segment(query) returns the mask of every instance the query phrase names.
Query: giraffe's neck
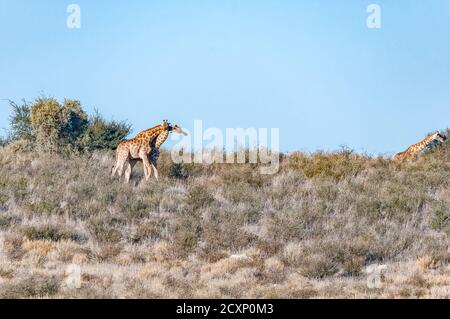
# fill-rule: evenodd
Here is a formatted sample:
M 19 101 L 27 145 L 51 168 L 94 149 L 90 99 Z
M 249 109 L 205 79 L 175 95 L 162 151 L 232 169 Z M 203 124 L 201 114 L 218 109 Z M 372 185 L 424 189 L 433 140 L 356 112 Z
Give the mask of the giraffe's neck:
M 427 148 L 434 143 L 434 134 L 432 134 L 430 135 L 420 142 L 414 145 L 413 147 L 413 151 L 416 155 L 417 154 L 423 151 Z
M 160 133 L 156 139 L 155 144 L 155 148 L 159 149 L 162 144 L 166 141 L 169 135 L 169 131 L 165 130 L 164 131 Z

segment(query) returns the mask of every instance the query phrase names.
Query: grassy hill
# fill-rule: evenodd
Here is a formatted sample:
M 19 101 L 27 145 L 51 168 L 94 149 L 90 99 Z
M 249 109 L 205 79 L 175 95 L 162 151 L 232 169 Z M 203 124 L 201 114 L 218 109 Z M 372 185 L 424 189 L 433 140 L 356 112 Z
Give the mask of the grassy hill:
M 450 297 L 450 149 L 448 145 L 412 163 L 399 164 L 386 159 L 361 156 L 348 151 L 310 154 L 294 153 L 282 156 L 280 171 L 273 175 L 260 175 L 256 165 L 231 164 L 213 165 L 172 165 L 168 152 L 163 152 L 160 159 L 160 181 L 142 182 L 142 169 L 140 164 L 130 185 L 109 177 L 114 158 L 113 151 L 95 151 L 80 155 L 62 155 L 39 152 L 16 152 L 11 145 L 0 149 L 0 297 L 107 297 L 293 297 Z M 382 285 L 376 289 L 368 288 L 366 268 L 372 264 L 387 264 Z M 81 266 L 81 288 L 72 290 L 65 285 L 66 269 L 71 263 Z

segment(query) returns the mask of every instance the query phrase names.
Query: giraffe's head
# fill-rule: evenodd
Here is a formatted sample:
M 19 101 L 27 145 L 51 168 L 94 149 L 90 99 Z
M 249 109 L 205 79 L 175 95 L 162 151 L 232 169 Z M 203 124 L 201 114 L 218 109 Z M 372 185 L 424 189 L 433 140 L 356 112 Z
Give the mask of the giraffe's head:
M 169 125 L 169 131 L 179 134 L 182 134 L 186 136 L 188 135 L 182 128 L 175 124 L 176 125 Z
M 162 122 L 161 126 L 163 130 L 167 130 L 170 125 L 168 120 L 163 120 L 163 124 Z
M 433 140 L 438 143 L 440 144 L 445 142 L 447 138 L 446 136 L 439 131 L 437 131 L 437 132 L 433 134 Z

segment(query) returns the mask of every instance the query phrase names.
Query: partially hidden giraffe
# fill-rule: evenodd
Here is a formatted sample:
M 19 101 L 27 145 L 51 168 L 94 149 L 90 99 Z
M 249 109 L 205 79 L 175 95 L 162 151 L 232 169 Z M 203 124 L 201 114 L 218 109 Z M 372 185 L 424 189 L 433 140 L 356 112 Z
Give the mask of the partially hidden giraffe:
M 135 138 L 121 142 L 118 146 L 116 152 L 116 163 L 112 169 L 112 176 L 114 176 L 117 171 L 119 177 L 122 176 L 124 166 L 127 165 L 125 176 L 126 182 L 129 182 L 132 170 L 137 162 L 142 161 L 144 168 L 145 179 L 147 180 L 151 177 L 152 167 L 155 172 L 155 177 L 158 178 L 157 165 L 157 160 L 159 156 L 159 149 L 160 147 L 168 137 L 170 132 L 174 132 L 187 135 L 178 125 L 170 125 L 168 121 L 164 119 L 163 123 L 147 130 L 140 132 Z
M 441 144 L 445 142 L 447 138 L 446 136 L 442 134 L 438 131 L 429 135 L 424 139 L 418 143 L 412 145 L 402 152 L 395 154 L 393 159 L 398 161 L 409 160 L 415 158 L 419 155 L 424 153 Z

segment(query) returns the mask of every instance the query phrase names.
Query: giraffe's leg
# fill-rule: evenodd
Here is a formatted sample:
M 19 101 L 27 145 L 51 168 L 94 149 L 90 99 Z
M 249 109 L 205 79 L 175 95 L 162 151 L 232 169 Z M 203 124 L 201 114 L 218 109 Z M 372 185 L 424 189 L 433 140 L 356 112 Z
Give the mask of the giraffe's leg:
M 116 163 L 112 170 L 112 172 L 111 176 L 114 177 L 116 173 L 117 172 L 119 176 L 119 179 L 122 175 L 123 167 L 127 160 L 122 158 L 119 158 Z
M 148 152 L 147 152 L 144 150 L 142 150 L 139 154 L 139 156 L 142 160 L 143 161 L 145 177 L 147 181 L 149 180 L 151 173 L 151 167 L 148 156 Z
M 148 173 L 148 177 L 149 179 L 152 175 L 152 170 L 153 172 L 152 165 L 151 157 L 149 155 L 149 160 Z
M 159 176 L 157 168 L 157 162 L 160 153 L 158 148 L 153 148 L 155 149 L 152 149 L 149 158 L 150 156 L 150 160 L 151 166 L 152 167 L 154 171 L 155 177 L 158 181 L 159 177 Z
M 144 172 L 146 180 L 147 180 L 151 177 L 152 173 L 152 169 L 150 165 L 147 166 L 144 162 L 143 160 Z M 149 162 L 150 164 L 150 161 Z
M 151 176 L 151 167 L 149 167 L 146 165 L 144 160 L 143 159 L 142 161 L 143 165 L 144 176 L 146 180 Z M 140 159 L 138 159 L 140 160 L 136 160 L 139 161 L 142 159 Z
M 135 165 L 137 162 L 137 160 L 134 160 L 132 159 L 128 161 L 128 164 L 125 173 L 125 179 L 126 183 L 130 183 L 129 182 L 131 176 L 132 170 Z
M 122 174 L 123 166 L 128 159 L 128 150 L 120 145 L 120 143 L 116 151 L 116 164 L 113 166 L 111 176 L 114 177 L 117 171 L 119 175 L 119 179 Z
M 111 177 L 114 177 L 116 173 L 119 163 L 119 157 L 117 154 L 116 158 L 116 162 L 112 168 L 111 173 Z
M 119 164 L 118 165 L 118 169 L 117 167 L 118 171 L 119 179 L 120 179 L 123 173 L 124 166 L 127 162 L 128 164 L 128 160 L 121 160 Z
M 156 166 L 156 162 L 152 163 L 151 164 L 151 165 L 154 171 L 155 178 L 158 180 L 159 180 L 159 176 L 158 171 Z

